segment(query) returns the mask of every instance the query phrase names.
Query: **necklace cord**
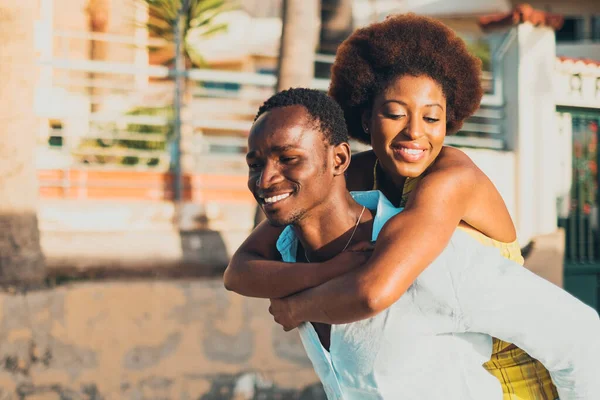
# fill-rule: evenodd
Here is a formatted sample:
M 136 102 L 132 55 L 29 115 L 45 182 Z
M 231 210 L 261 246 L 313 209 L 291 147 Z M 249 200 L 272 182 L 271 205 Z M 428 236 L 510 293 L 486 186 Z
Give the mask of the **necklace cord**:
M 349 239 L 344 247 L 340 252 L 341 253 L 345 251 L 349 245 L 352 240 L 355 233 L 357 229 L 361 219 L 366 209 L 366 206 L 363 206 L 361 212 L 358 217 L 355 225 L 351 235 Z M 304 249 L 304 254 L 306 259 L 309 263 L 311 262 L 308 256 L 307 251 L 308 250 Z

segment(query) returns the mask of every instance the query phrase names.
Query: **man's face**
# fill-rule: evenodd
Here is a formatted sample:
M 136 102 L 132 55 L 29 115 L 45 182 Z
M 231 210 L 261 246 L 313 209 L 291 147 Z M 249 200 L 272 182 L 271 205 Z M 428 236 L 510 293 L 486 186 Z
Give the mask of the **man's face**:
M 251 129 L 248 141 L 248 153 L 246 157 L 249 169 L 248 187 L 263 210 L 270 223 L 277 226 L 282 226 L 296 223 L 304 217 L 308 211 L 322 203 L 328 195 L 334 175 L 330 170 L 333 164 L 331 146 L 326 143 L 323 135 L 304 107 L 296 105 L 271 110 L 260 116 Z

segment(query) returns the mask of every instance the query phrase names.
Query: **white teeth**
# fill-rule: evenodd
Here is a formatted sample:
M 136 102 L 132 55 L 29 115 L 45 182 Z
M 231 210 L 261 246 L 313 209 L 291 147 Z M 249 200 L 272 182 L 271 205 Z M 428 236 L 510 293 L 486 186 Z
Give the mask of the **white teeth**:
M 402 151 L 409 154 L 413 155 L 417 155 L 423 152 L 425 150 L 419 149 L 414 149 L 402 148 L 401 151 Z
M 268 204 L 271 204 L 277 202 L 286 198 L 290 196 L 290 193 L 280 195 L 266 198 L 264 198 L 264 202 Z

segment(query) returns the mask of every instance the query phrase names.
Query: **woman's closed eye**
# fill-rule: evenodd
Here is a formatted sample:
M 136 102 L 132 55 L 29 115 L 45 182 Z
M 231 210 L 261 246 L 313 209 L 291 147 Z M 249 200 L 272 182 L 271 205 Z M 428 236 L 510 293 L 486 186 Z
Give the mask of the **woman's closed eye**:
M 386 113 L 385 113 L 384 116 L 387 118 L 393 119 L 395 120 L 400 119 L 406 116 L 405 114 Z
M 437 122 L 441 119 L 429 117 L 424 117 L 424 119 L 426 122 L 433 123 Z

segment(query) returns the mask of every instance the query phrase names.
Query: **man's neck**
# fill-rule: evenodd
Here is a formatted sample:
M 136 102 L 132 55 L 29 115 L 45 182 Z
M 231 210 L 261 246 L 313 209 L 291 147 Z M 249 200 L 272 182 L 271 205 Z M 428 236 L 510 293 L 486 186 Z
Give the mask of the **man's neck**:
M 292 226 L 303 247 L 310 256 L 310 261 L 321 261 L 332 258 L 343 250 L 346 245 L 363 240 L 369 240 L 372 224 L 365 226 L 365 222 L 371 222 L 373 217 L 369 210 L 365 210 L 361 217 L 363 206 L 357 203 L 348 192 L 344 191 L 340 196 L 332 196 L 328 201 L 309 211 L 302 220 Z M 360 226 L 356 230 L 358 222 Z

